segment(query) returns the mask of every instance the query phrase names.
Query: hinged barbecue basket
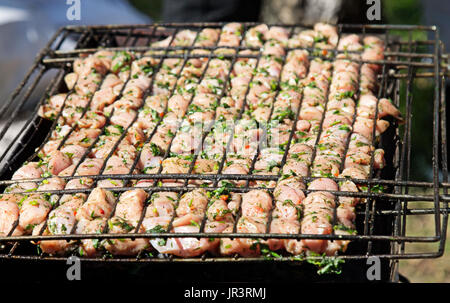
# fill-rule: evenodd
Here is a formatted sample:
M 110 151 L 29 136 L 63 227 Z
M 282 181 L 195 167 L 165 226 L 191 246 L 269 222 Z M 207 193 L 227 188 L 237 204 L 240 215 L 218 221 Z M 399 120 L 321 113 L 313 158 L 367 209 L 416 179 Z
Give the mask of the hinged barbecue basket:
M 362 36 L 369 34 L 381 37 L 387 47 L 382 61 L 366 62 L 380 65 L 378 96 L 389 98 L 402 112 L 405 122 L 399 126 L 393 119 L 389 128 L 374 145 L 385 149 L 386 167 L 379 171 L 372 168 L 368 180 L 352 180 L 368 190 L 355 193 L 336 193 L 336 195 L 354 195 L 365 198 L 366 202 L 357 206 L 356 228 L 358 233 L 352 235 L 256 234 L 212 234 L 203 232 L 182 234 L 168 233 L 138 233 L 134 230 L 127 234 L 89 234 L 0 236 L 0 255 L 1 263 L 12 268 L 26 262 L 45 267 L 66 260 L 68 256 L 53 256 L 40 252 L 32 242 L 48 239 L 64 239 L 68 240 L 128 238 L 219 237 L 236 237 L 294 239 L 316 238 L 334 240 L 351 239 L 348 250 L 335 258 L 345 260 L 341 276 L 316 277 L 315 270 L 303 262 L 305 258 L 297 258 L 287 255 L 271 254 L 248 258 L 236 256 L 223 257 L 207 254 L 193 258 L 180 258 L 175 256 L 142 253 L 135 257 L 120 257 L 108 255 L 81 259 L 94 266 L 113 267 L 119 264 L 134 263 L 145 268 L 159 268 L 162 272 L 178 272 L 177 280 L 187 276 L 183 268 L 190 268 L 189 275 L 201 279 L 247 279 L 251 280 L 284 279 L 365 279 L 367 257 L 375 256 L 381 259 L 383 267 L 382 277 L 386 280 L 397 280 L 398 260 L 414 258 L 435 258 L 443 255 L 447 225 L 448 177 L 446 135 L 445 90 L 446 60 L 436 27 L 396 25 L 356 25 L 338 24 L 338 34 L 355 33 Z M 205 28 L 220 28 L 225 24 L 215 23 L 189 23 L 121 26 L 70 26 L 60 29 L 40 53 L 22 82 L 3 105 L 0 111 L 1 182 L 3 189 L 12 183 L 11 176 L 26 161 L 37 161 L 36 149 L 45 143 L 57 123 L 39 117 L 38 110 L 49 95 L 67 91 L 63 81 L 77 56 L 92 54 L 100 48 L 107 50 L 145 52 L 152 49 L 149 45 L 185 29 L 198 32 Z M 426 98 L 427 104 L 423 106 L 433 117 L 426 124 L 433 143 L 427 147 L 431 152 L 432 182 L 413 180 L 411 174 L 414 151 L 412 125 L 414 121 L 412 114 L 417 102 L 413 92 L 414 86 L 424 80 L 431 81 L 434 89 Z M 144 174 L 114 175 L 114 179 L 123 179 L 127 185 L 130 180 L 174 178 L 185 182 L 183 187 L 167 187 L 158 182 L 144 189 L 150 194 L 160 191 L 175 191 L 181 193 L 191 190 L 190 180 L 210 181 L 205 190 L 217 188 L 220 180 L 246 180 L 246 186 L 233 188 L 235 192 L 249 192 L 249 182 L 259 180 L 277 180 L 279 176 L 254 173 L 243 175 L 221 174 L 225 159 L 221 159 L 218 174 L 193 174 L 193 163 L 188 174 Z M 205 55 L 192 54 L 193 46 L 155 48 L 160 52 L 152 56 L 160 58 L 205 58 L 209 60 L 221 56 L 233 61 L 240 57 L 257 58 L 261 55 L 244 55 L 237 52 L 249 48 L 244 46 L 235 47 L 236 53 L 224 56 L 215 54 L 216 47 L 200 47 L 210 51 Z M 407 223 L 412 216 L 431 217 L 435 227 L 425 235 L 416 235 L 409 232 Z M 309 27 L 297 25 L 281 25 L 292 34 Z M 111 174 L 91 176 L 95 180 L 111 178 Z M 74 193 L 78 190 L 59 190 L 51 194 Z M 311 58 L 324 55 L 309 48 Z M 132 187 L 111 189 L 120 193 Z M 428 38 L 415 40 L 417 32 Z M 257 24 L 244 24 L 245 31 Z M 335 49 L 328 51 L 335 55 L 339 52 Z M 211 273 L 219 271 L 219 278 Z M 89 188 L 78 191 L 89 193 Z M 426 244 L 429 250 L 419 248 Z M 193 274 L 192 268 L 200 266 Z M 320 260 L 320 256 L 308 259 Z M 314 178 L 305 178 L 307 183 Z

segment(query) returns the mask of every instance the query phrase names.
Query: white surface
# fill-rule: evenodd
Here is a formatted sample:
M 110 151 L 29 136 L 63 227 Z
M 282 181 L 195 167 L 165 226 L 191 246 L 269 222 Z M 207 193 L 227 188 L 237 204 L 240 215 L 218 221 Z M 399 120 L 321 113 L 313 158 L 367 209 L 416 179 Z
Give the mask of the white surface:
M 27 12 L 23 9 L 7 7 L 8 6 L 0 6 L 0 25 L 1 25 L 12 22 L 22 21 L 26 20 L 29 16 Z

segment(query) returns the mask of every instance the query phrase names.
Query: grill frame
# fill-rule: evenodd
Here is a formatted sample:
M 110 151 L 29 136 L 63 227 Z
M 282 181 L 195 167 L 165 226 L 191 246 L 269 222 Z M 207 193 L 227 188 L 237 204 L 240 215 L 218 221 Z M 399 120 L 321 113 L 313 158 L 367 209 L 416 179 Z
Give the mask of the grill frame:
M 337 195 L 367 197 L 368 201 L 358 213 L 359 217 L 364 213 L 364 234 L 338 237 L 334 235 L 304 235 L 248 234 L 239 233 L 227 234 L 196 233 L 176 234 L 171 233 L 64 235 L 38 236 L 0 237 L 0 244 L 14 242 L 8 253 L 0 253 L 0 259 L 67 260 L 64 256 L 58 257 L 32 254 L 28 255 L 15 254 L 20 243 L 48 239 L 127 238 L 211 237 L 224 238 L 296 238 L 345 239 L 367 243 L 367 250 L 364 254 L 350 255 L 339 255 L 343 259 L 363 259 L 375 255 L 383 259 L 393 260 L 415 258 L 432 258 L 441 256 L 444 250 L 447 219 L 448 186 L 447 149 L 445 126 L 445 69 L 440 65 L 446 58 L 443 54 L 443 46 L 439 39 L 438 29 L 433 26 L 338 24 L 339 36 L 345 31 L 363 34 L 373 32 L 385 31 L 384 36 L 385 44 L 397 45 L 401 49 L 406 44 L 410 52 L 403 52 L 402 49 L 384 52 L 386 57 L 401 58 L 409 58 L 408 61 L 389 59 L 374 61 L 351 60 L 358 62 L 381 64 L 383 66 L 378 97 L 382 96 L 389 90 L 400 89 L 401 81 L 406 81 L 406 122 L 401 155 L 394 155 L 394 165 L 397 169 L 394 180 L 390 180 L 377 177 L 366 180 L 351 179 L 357 183 L 367 185 L 368 193 L 330 192 Z M 8 131 L 9 127 L 32 94 L 45 73 L 52 68 L 61 69 L 45 91 L 53 93 L 61 87 L 63 77 L 67 70 L 67 64 L 73 60 L 72 55 L 95 52 L 99 49 L 87 46 L 92 43 L 99 45 L 110 40 L 113 36 L 121 38 L 126 46 L 132 39 L 135 43 L 142 38 L 162 37 L 167 34 L 176 32 L 181 29 L 195 29 L 200 30 L 207 27 L 223 27 L 223 23 L 168 23 L 150 25 L 68 26 L 58 30 L 48 44 L 39 54 L 27 75 L 0 110 L 0 119 L 4 119 L 18 101 L 18 105 L 0 132 L 0 143 Z M 410 181 L 411 131 L 412 82 L 417 78 L 432 78 L 436 85 L 433 100 L 433 182 Z M 156 191 L 174 191 L 185 192 L 193 187 L 187 187 L 188 181 L 193 179 L 212 180 L 216 187 L 219 180 L 277 180 L 279 176 L 245 175 L 235 175 L 161 174 L 148 175 L 111 175 L 89 176 L 95 180 L 112 178 L 125 180 L 136 179 L 165 179 L 170 178 L 186 180 L 183 187 L 161 187 L 149 189 L 150 194 Z M 36 115 L 38 106 L 46 100 L 44 95 L 23 129 L 0 157 L 3 162 L 0 173 L 3 179 L 12 173 L 11 166 L 20 165 L 23 161 L 17 160 L 29 147 L 31 141 L 45 121 Z M 266 258 L 209 257 L 205 255 L 200 258 L 144 258 L 140 256 L 132 258 L 82 258 L 87 261 L 150 262 L 251 262 L 267 261 Z M 386 215 L 397 215 L 393 229 L 394 235 L 374 235 L 374 224 L 370 224 L 368 220 L 375 220 L 376 201 L 397 201 L 395 209 L 383 210 Z M 405 223 L 407 215 L 434 215 L 435 231 L 434 235 L 421 237 L 405 236 Z M 164 51 L 160 58 L 175 57 L 183 58 L 185 63 L 189 58 L 204 57 L 206 55 L 168 54 L 173 50 L 193 50 L 192 46 L 160 48 L 132 46 L 105 48 L 112 50 L 133 50 L 137 51 L 156 50 Z M 405 244 L 409 242 L 439 243 L 438 250 L 427 253 L 406 253 Z M 59 48 L 71 34 L 79 35 L 76 45 L 83 48 L 72 51 L 64 51 Z M 409 37 L 408 42 L 390 42 L 388 30 L 408 31 Z M 382 254 L 372 253 L 373 242 L 388 242 L 392 251 Z M 412 31 L 425 31 L 434 35 L 433 40 L 419 41 L 412 41 Z M 408 201 L 428 201 L 433 207 L 411 210 L 407 208 Z M 370 188 L 375 185 L 385 185 L 393 188 L 393 193 L 373 193 Z M 433 46 L 433 52 L 423 54 L 412 51 L 416 46 Z M 433 190 L 432 194 L 409 194 L 410 188 L 422 188 Z M 59 194 L 81 192 L 87 192 L 92 189 L 84 190 L 62 190 L 45 192 Z M 262 55 L 231 55 L 230 59 L 235 61 L 237 57 L 258 58 Z M 292 262 L 301 260 L 290 257 L 283 257 L 272 260 Z M 393 66 L 408 73 L 391 73 L 386 69 Z M 208 61 L 216 56 L 212 51 L 220 47 L 199 47 L 211 50 Z M 270 24 L 293 28 L 307 28 L 303 25 L 290 25 Z M 416 58 L 432 59 L 433 63 L 412 61 Z M 0 186 L 5 186 L 18 181 L 1 180 Z M 151 30 L 151 36 L 136 31 L 139 29 Z M 233 188 L 234 193 L 248 191 L 248 188 Z M 394 93 L 394 102 L 399 104 L 400 93 Z M 132 188 L 132 187 L 110 189 L 121 192 Z M 258 23 L 243 23 L 246 29 Z M 226 157 L 226 152 L 220 164 L 220 172 Z M 387 81 L 391 76 L 395 80 L 393 85 Z M 250 48 L 241 46 L 232 49 L 238 50 Z M 53 123 L 48 133 L 49 135 L 57 123 Z M 419 68 L 433 71 L 416 72 Z M 32 75 L 37 72 L 37 77 L 31 82 Z M 84 176 L 74 176 L 67 179 L 79 178 Z M 442 172 L 442 182 L 438 176 Z M 313 49 L 301 48 L 311 52 Z M 397 137 L 400 132 L 395 128 Z M 36 153 L 27 158 L 34 158 Z M 34 181 L 40 181 L 46 178 L 41 178 Z M 442 187 L 444 194 L 439 193 Z M 304 178 L 308 182 L 312 178 Z M 29 138 L 22 142 L 23 137 Z M 331 178 L 338 181 L 343 179 Z M 283 158 L 285 162 L 287 152 Z M 292 133 L 288 145 L 292 139 Z

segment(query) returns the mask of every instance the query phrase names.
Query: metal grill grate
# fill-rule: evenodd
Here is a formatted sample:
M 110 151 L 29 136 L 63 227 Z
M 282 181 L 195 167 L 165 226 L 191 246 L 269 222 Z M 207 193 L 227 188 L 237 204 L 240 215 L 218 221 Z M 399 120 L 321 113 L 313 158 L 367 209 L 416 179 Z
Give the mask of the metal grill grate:
M 430 258 L 442 255 L 444 248 L 447 223 L 448 179 L 445 122 L 445 68 L 441 65 L 446 60 L 436 27 L 380 25 L 343 25 L 338 25 L 338 33 L 356 33 L 363 36 L 367 33 L 374 33 L 382 38 L 386 44 L 385 60 L 369 61 L 350 59 L 359 63 L 370 63 L 382 65 L 381 72 L 378 76 L 379 88 L 377 97 L 390 97 L 397 106 L 404 109 L 405 123 L 400 128 L 394 120 L 387 133 L 382 135 L 380 142 L 371 142 L 386 150 L 388 165 L 381 171 L 374 171 L 372 154 L 370 176 L 367 180 L 351 179 L 354 183 L 368 187 L 366 192 L 330 192 L 336 196 L 346 196 L 366 198 L 366 203 L 357 207 L 357 235 L 327 235 L 250 233 L 237 233 L 235 225 L 233 233 L 204 233 L 205 216 L 199 233 L 138 233 L 139 226 L 128 234 L 88 234 L 13 236 L 0 237 L 1 248 L 0 258 L 11 259 L 64 260 L 67 258 L 38 253 L 30 241 L 57 239 L 76 240 L 85 239 L 194 237 L 280 239 L 310 239 L 351 240 L 348 252 L 339 256 L 344 259 L 362 259 L 372 255 L 387 259 L 416 258 Z M 25 79 L 2 107 L 0 111 L 2 126 L 0 133 L 0 142 L 5 148 L 0 156 L 2 180 L 0 184 L 4 187 L 19 182 L 9 180 L 13 172 L 20 167 L 25 160 L 36 160 L 37 154 L 36 147 L 45 145 L 57 124 L 56 120 L 51 124 L 37 115 L 39 106 L 45 102 L 45 97 L 63 90 L 63 79 L 78 56 L 96 52 L 100 48 L 115 51 L 121 50 L 143 52 L 151 50 L 163 52 L 150 55 L 155 58 L 182 58 L 184 66 L 190 58 L 208 58 L 207 65 L 214 58 L 225 58 L 231 61 L 222 95 L 230 78 L 232 67 L 238 58 L 254 58 L 258 60 L 262 57 L 259 49 L 242 46 L 236 47 L 215 46 L 211 47 L 175 46 L 164 48 L 147 46 L 152 42 L 160 40 L 183 29 L 190 29 L 198 33 L 205 28 L 222 28 L 222 23 L 192 23 L 188 24 L 162 24 L 154 25 L 66 27 L 58 31 L 36 59 Z M 435 89 L 430 97 L 433 119 L 428 126 L 433 129 L 432 161 L 433 182 L 411 181 L 411 144 L 412 132 L 413 82 L 425 77 L 433 81 Z M 161 190 L 181 193 L 192 190 L 191 180 L 205 180 L 210 182 L 206 190 L 218 189 L 220 180 L 245 180 L 246 186 L 230 188 L 231 192 L 247 192 L 258 187 L 250 187 L 250 181 L 277 181 L 280 175 L 262 175 L 252 172 L 260 150 L 253 159 L 249 175 L 222 174 L 227 152 L 221 159 L 217 174 L 193 174 L 194 165 L 198 155 L 194 155 L 187 174 L 161 174 L 162 166 L 156 174 L 95 175 L 90 177 L 95 181 L 107 179 L 122 179 L 128 185 L 131 180 L 170 179 L 183 180 L 183 186 L 171 187 L 154 185 L 145 189 L 150 195 Z M 216 257 L 206 254 L 199 258 L 175 258 L 171 256 L 157 257 L 141 254 L 136 257 L 116 257 L 106 256 L 84 259 L 93 261 L 128 262 L 223 262 L 237 262 L 262 261 L 268 259 L 263 257 L 242 258 L 234 257 Z M 406 225 L 408 218 L 416 215 L 432 217 L 434 221 L 434 231 L 426 236 L 408 235 Z M 12 133 L 11 127 L 22 111 L 34 107 L 17 135 L 9 143 L 8 134 Z M 436 243 L 437 248 L 427 252 L 408 250 L 410 243 Z M 52 78 L 38 104 L 33 103 L 36 99 L 37 89 L 49 74 Z M 91 189 L 46 191 L 50 194 L 89 193 Z M 309 51 L 311 58 L 330 59 L 313 48 L 301 48 Z M 432 40 L 413 40 L 413 32 L 426 33 Z M 229 48 L 235 50 L 234 54 L 226 55 L 213 53 L 217 48 Z M 410 38 L 406 41 L 398 39 L 391 31 L 406 32 Z M 274 258 L 274 261 L 297 261 L 301 259 L 286 255 Z M 293 127 L 281 164 L 281 168 L 286 161 L 288 150 L 293 138 Z M 296 25 L 283 26 L 290 29 L 291 34 L 308 27 Z M 127 186 L 118 188 L 110 188 L 111 192 L 122 192 L 135 188 Z M 75 48 L 68 50 L 61 47 L 68 41 L 75 41 Z M 101 170 L 105 169 L 106 162 L 125 135 L 125 131 L 105 161 Z M 209 50 L 209 54 L 191 54 L 196 48 Z M 239 50 L 252 50 L 258 54 L 240 54 Z M 145 141 L 149 142 L 156 131 L 156 126 Z M 169 158 L 170 144 L 162 158 Z M 62 177 L 67 180 L 79 178 L 84 176 Z M 381 186 L 385 188 L 382 193 L 373 189 Z M 246 98 L 238 116 L 244 113 Z M 343 51 L 328 50 L 335 56 Z M 256 24 L 243 24 L 246 30 Z M 316 178 L 308 176 L 304 182 L 309 182 Z M 136 167 L 138 156 L 133 164 L 131 171 Z M 61 146 L 74 129 L 61 142 Z M 44 178 L 26 181 L 42 181 Z M 152 75 L 152 84 L 157 70 Z M 336 181 L 346 180 L 332 177 Z M 263 188 L 270 192 L 274 188 Z M 418 201 L 424 202 L 417 206 Z

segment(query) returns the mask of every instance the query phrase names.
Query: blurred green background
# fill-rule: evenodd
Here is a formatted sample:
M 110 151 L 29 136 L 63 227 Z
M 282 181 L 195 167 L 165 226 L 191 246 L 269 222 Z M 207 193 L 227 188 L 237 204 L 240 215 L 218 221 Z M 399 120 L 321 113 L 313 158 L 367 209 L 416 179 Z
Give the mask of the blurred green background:
M 155 22 L 160 22 L 162 17 L 162 5 L 163 1 L 161 0 L 129 0 L 130 3 L 139 10 L 144 13 L 151 17 Z
M 432 121 L 431 106 L 432 101 L 426 96 L 432 96 L 432 91 L 434 88 L 433 82 L 429 80 L 421 79 L 414 82 L 413 93 L 414 100 L 413 107 L 412 143 L 413 149 L 412 157 L 414 164 L 414 170 L 412 176 L 414 178 L 430 180 L 431 176 L 430 166 L 432 141 L 431 138 L 432 133 L 430 123 Z M 450 248 L 449 237 L 447 237 L 445 252 L 443 257 L 436 259 L 428 259 L 404 260 L 400 261 L 400 273 L 404 275 L 412 282 L 420 282 L 424 283 L 435 282 L 450 282 Z M 400 24 L 423 24 L 424 20 L 424 9 L 421 1 L 417 0 L 396 0 L 394 1 L 384 1 L 383 11 L 384 10 L 385 23 Z M 407 234 L 414 235 L 429 235 L 434 233 L 434 221 L 432 216 L 410 216 L 406 226 Z M 423 251 L 437 250 L 437 244 L 412 244 L 408 247 L 416 252 Z M 415 32 L 412 37 L 414 39 L 425 39 L 423 33 Z M 408 35 L 403 35 L 404 40 L 409 39 Z M 416 206 L 427 206 L 424 202 Z

